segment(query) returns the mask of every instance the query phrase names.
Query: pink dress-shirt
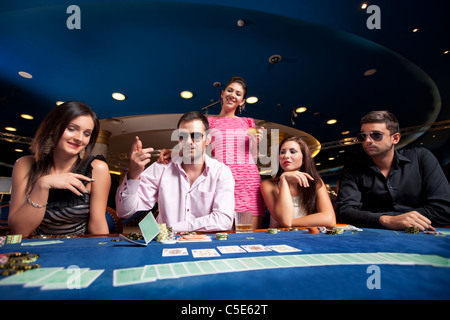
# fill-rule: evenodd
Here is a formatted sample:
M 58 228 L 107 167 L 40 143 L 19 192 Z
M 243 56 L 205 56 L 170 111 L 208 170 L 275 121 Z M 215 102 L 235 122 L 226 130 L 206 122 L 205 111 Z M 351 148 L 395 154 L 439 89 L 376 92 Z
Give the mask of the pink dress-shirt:
M 140 176 L 140 180 L 128 180 L 126 176 L 117 190 L 116 197 L 116 211 L 119 217 L 126 218 L 131 216 L 138 211 L 150 210 L 158 202 L 159 215 L 156 220 L 160 224 L 164 223 L 172 227 L 174 232 L 199 231 L 220 231 L 231 230 L 233 225 L 235 205 L 234 196 L 234 187 L 235 183 L 230 169 L 224 164 L 205 155 L 205 168 L 202 174 L 190 185 L 187 175 L 181 165 L 182 159 L 178 156 L 174 157 L 170 163 L 164 164 L 154 163 L 144 170 Z

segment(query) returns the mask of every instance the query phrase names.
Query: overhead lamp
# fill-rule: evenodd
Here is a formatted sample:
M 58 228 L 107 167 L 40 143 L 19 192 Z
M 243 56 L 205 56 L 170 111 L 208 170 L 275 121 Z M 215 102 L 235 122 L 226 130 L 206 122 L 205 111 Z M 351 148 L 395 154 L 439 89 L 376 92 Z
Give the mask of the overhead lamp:
M 34 117 L 30 115 L 26 114 L 21 114 L 21 116 L 23 119 L 32 120 L 34 119 Z
M 117 92 L 116 92 L 112 94 L 112 97 L 116 100 L 122 101 L 126 99 L 126 96 L 124 94 Z
M 18 130 L 17 129 L 13 127 L 5 127 L 4 129 L 8 131 L 14 132 Z
M 341 132 L 341 135 L 346 135 L 350 133 L 350 131 L 346 130 L 348 131 L 345 131 Z
M 14 149 L 15 152 L 19 152 L 20 153 L 24 151 L 21 149 Z
M 411 31 L 414 33 L 415 33 L 419 31 L 419 30 L 420 29 L 416 28 Z
M 297 113 L 302 113 L 306 111 L 308 109 L 305 107 L 298 107 L 300 108 L 296 108 L 295 111 Z
M 369 69 L 364 72 L 364 76 L 370 76 L 376 73 L 378 71 L 375 69 Z
M 364 3 L 361 5 L 361 9 L 365 10 L 368 6 L 368 4 L 366 3 Z
M 57 101 L 56 104 L 58 106 L 64 103 L 64 101 Z
M 31 79 L 33 77 L 30 73 L 23 71 L 19 71 L 18 74 L 24 78 Z
M 180 94 L 181 97 L 185 99 L 191 99 L 193 97 L 193 93 L 190 91 L 182 91 Z
M 337 123 L 337 120 L 335 119 L 331 119 L 327 121 L 327 124 L 331 125 Z
M 448 54 L 450 51 L 448 50 L 447 49 L 444 53 L 444 54 Z
M 258 102 L 258 98 L 253 96 L 254 97 L 248 97 L 246 100 L 246 102 L 250 104 L 254 104 L 254 103 Z

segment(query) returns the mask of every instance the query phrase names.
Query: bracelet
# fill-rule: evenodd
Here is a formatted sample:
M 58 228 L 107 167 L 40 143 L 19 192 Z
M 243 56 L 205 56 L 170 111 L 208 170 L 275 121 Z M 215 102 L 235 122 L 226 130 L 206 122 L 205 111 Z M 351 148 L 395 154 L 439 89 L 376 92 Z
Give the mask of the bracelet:
M 47 203 L 43 205 L 39 205 L 39 204 L 33 202 L 30 198 L 30 194 L 26 194 L 28 195 L 26 197 L 29 204 L 36 208 L 42 208 L 46 206 L 47 204 Z

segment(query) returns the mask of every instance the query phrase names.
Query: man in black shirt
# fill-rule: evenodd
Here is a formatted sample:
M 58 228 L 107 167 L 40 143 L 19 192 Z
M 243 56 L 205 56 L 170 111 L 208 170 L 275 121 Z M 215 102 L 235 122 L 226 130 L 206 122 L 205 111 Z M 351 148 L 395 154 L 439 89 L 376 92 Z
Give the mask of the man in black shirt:
M 410 226 L 415 226 L 422 230 L 434 230 L 434 226 L 450 225 L 450 186 L 437 159 L 433 156 L 431 152 L 423 148 L 406 149 L 398 151 L 393 147 L 400 141 L 400 137 L 398 121 L 393 114 L 387 111 L 373 111 L 361 119 L 361 131 L 357 136 L 367 156 L 363 159 L 358 159 L 355 163 L 345 166 L 339 179 L 339 185 L 337 218 L 340 223 L 346 223 L 362 227 L 376 228 L 403 229 Z

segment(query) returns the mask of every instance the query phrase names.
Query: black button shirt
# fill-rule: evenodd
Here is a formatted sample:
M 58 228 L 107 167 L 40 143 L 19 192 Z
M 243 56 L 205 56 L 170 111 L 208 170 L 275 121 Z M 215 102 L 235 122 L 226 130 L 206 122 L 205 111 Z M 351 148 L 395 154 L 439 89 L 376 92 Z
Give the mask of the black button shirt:
M 450 225 L 450 186 L 438 161 L 431 152 L 423 148 L 414 148 L 395 151 L 394 161 L 387 177 L 385 177 L 369 157 L 365 155 L 363 160 L 344 167 L 338 182 L 339 190 L 337 202 L 338 206 L 337 215 L 338 222 L 351 224 L 356 226 L 380 228 L 379 218 L 383 215 L 397 215 L 411 211 L 416 211 L 430 219 L 433 226 Z

